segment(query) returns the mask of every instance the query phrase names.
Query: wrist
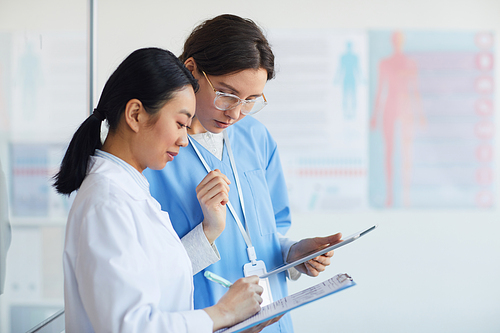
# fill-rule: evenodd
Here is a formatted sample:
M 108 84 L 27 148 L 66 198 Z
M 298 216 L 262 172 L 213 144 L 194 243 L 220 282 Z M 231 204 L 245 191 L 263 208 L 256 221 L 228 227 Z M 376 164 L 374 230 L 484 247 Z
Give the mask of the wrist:
M 218 237 L 219 237 L 223 230 L 219 230 L 216 228 L 210 226 L 204 220 L 202 223 L 203 231 L 207 239 L 212 246 L 214 242 Z
M 289 258 L 294 258 L 294 249 L 298 243 L 299 242 L 296 242 L 289 247 L 287 256 L 286 257 L 285 262 L 286 264 L 291 262 L 294 260 Z
M 203 309 L 210 317 L 213 322 L 213 330 L 216 331 L 223 328 L 231 326 L 234 324 L 234 316 L 222 306 L 218 303 L 213 306 Z

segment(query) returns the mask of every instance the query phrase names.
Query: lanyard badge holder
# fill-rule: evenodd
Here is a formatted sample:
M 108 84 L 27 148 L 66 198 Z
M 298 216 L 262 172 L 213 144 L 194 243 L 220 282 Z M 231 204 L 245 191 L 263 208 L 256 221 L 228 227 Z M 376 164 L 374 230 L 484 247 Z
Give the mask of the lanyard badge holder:
M 256 260 L 255 248 L 251 247 L 252 248 L 247 248 L 247 252 L 251 261 L 243 266 L 244 276 L 246 277 L 254 275 L 260 276 L 267 273 L 266 267 L 264 261 L 260 260 Z M 259 285 L 264 289 L 261 296 L 263 300 L 260 306 L 265 306 L 272 303 L 273 301 L 270 284 L 269 282 L 269 278 L 259 278 Z M 251 253 L 249 252 L 253 252 L 253 256 L 254 260 L 252 261 Z
M 244 276 L 246 277 L 254 275 L 260 276 L 267 273 L 266 267 L 264 261 L 260 260 L 257 260 L 255 249 L 251 243 L 250 234 L 248 231 L 248 225 L 246 222 L 247 229 L 246 231 L 231 203 L 228 201 L 227 206 L 234 218 L 247 246 L 247 254 L 250 262 L 244 265 L 243 268 Z M 229 140 L 225 129 L 223 132 L 224 142 L 227 148 L 231 166 L 235 179 L 244 219 L 246 221 L 246 217 L 242 192 L 240 183 Z M 261 296 L 263 299 L 261 306 L 267 305 L 273 302 L 269 279 L 267 278 L 259 279 L 259 284 L 264 290 Z M 200 153 L 190 137 L 188 138 L 197 155 L 207 171 L 210 172 L 211 170 L 203 157 Z

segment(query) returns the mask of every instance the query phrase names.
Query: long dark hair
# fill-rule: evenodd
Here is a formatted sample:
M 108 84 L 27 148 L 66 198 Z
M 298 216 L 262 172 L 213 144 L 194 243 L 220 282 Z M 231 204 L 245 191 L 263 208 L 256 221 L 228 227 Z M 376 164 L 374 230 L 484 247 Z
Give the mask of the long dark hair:
M 233 73 L 247 69 L 255 69 L 264 68 L 268 74 L 267 80 L 273 79 L 275 74 L 274 67 L 274 55 L 268 42 L 262 31 L 252 20 L 229 14 L 225 14 L 205 21 L 195 28 L 185 42 L 183 52 L 179 58 L 184 63 L 188 58 L 193 57 L 200 71 L 202 70 L 211 75 L 223 75 Z
M 132 99 L 140 100 L 146 111 L 153 116 L 173 97 L 175 93 L 190 84 L 196 92 L 198 88 L 197 81 L 178 59 L 169 51 L 157 48 L 145 48 L 134 51 L 122 62 L 106 82 L 97 106 L 93 114 L 84 121 L 75 133 L 64 156 L 59 171 L 54 177 L 54 186 L 59 193 L 68 195 L 79 188 L 86 175 L 89 157 L 102 147 L 100 136 L 101 122 L 106 118 L 111 132 L 116 130 L 127 103 Z

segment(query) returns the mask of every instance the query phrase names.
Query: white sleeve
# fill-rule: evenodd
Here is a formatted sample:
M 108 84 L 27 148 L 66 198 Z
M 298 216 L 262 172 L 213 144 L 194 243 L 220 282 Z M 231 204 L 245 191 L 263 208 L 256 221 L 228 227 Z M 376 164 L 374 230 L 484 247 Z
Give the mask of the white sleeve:
M 215 244 L 211 245 L 208 240 L 203 230 L 202 223 L 200 223 L 193 229 L 181 239 L 181 240 L 192 263 L 193 275 L 197 274 L 199 272 L 210 265 L 220 260 L 220 255 L 217 248 Z
M 82 304 L 95 332 L 118 332 L 122 333 L 163 332 L 173 333 L 212 332 L 213 322 L 206 312 L 202 310 L 175 311 L 177 301 L 174 296 L 167 302 L 172 311 L 159 310 L 160 296 L 163 290 L 168 287 L 167 281 L 160 281 L 156 272 L 156 265 L 147 254 L 139 242 L 139 237 L 130 210 L 126 207 L 107 202 L 106 205 L 99 205 L 87 213 L 79 229 L 78 252 L 74 269 Z M 181 278 L 173 267 L 171 279 Z M 187 297 L 192 297 L 187 290 Z
M 285 263 L 288 256 L 291 246 L 295 244 L 297 242 L 282 235 L 278 232 L 277 234 L 279 239 L 284 264 Z M 301 274 L 298 270 L 293 267 L 287 270 L 287 275 L 290 280 L 294 281 L 298 280 L 301 275 Z

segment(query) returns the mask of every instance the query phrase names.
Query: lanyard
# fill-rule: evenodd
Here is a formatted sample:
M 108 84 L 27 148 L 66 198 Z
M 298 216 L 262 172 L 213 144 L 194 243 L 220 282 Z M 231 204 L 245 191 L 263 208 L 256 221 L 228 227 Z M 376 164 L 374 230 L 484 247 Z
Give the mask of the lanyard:
M 236 185 L 242 209 L 243 215 L 247 229 L 245 230 L 241 221 L 233 207 L 230 201 L 228 201 L 227 205 L 231 213 L 236 221 L 238 227 L 244 239 L 247 246 L 247 253 L 249 260 L 254 265 L 257 259 L 255 250 L 251 242 L 250 235 L 248 231 L 248 226 L 245 212 L 244 201 L 242 193 L 241 186 L 236 166 L 227 133 L 224 129 L 223 133 L 224 143 L 226 146 L 230 160 L 230 164 L 236 181 Z M 197 155 L 208 173 L 212 171 L 194 143 L 191 137 L 187 136 L 190 142 Z

